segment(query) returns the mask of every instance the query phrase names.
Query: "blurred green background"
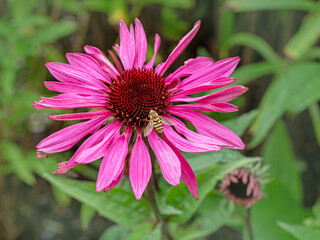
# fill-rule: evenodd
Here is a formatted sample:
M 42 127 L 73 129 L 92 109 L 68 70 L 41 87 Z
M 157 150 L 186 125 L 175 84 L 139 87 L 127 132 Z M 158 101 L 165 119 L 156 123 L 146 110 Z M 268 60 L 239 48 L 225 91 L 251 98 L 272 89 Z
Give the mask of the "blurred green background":
M 40 96 L 55 96 L 43 87 L 43 81 L 54 80 L 43 64 L 49 61 L 66 62 L 64 55 L 69 52 L 83 52 L 83 45 L 95 46 L 107 53 L 118 40 L 119 18 L 127 23 L 133 22 L 136 16 L 140 19 L 146 31 L 148 42 L 148 59 L 152 57 L 155 32 L 161 36 L 161 44 L 156 63 L 163 61 L 178 42 L 200 18 L 202 24 L 198 34 L 170 69 L 175 70 L 188 59 L 198 56 L 208 56 L 216 60 L 232 56 L 241 56 L 241 63 L 233 75 L 237 79 L 236 83 L 248 86 L 250 91 L 233 102 L 239 106 L 240 112 L 225 114 L 208 114 L 239 134 L 248 146 L 241 156 L 262 156 L 265 164 L 269 164 L 271 182 L 266 186 L 264 198 L 252 208 L 251 213 L 254 239 L 320 239 L 320 205 L 317 201 L 320 194 L 320 113 L 319 109 L 320 89 L 320 2 L 313 0 L 146 0 L 47 0 L 0 0 L 0 203 L 0 239 L 128 239 L 145 239 L 132 236 L 131 221 L 125 222 L 115 214 L 110 214 L 110 209 L 95 209 L 95 204 L 127 207 L 127 215 L 131 211 L 129 205 L 141 209 L 142 200 L 138 202 L 122 190 L 111 191 L 107 202 L 104 195 L 84 195 L 91 185 L 62 178 L 55 178 L 49 173 L 56 168 L 56 163 L 69 159 L 74 150 L 41 159 L 36 158 L 35 146 L 40 140 L 70 123 L 52 121 L 48 118 L 49 114 L 66 112 L 61 110 L 35 110 L 32 106 L 34 100 L 39 100 Z M 236 151 L 216 153 L 186 155 L 198 177 L 199 184 L 207 189 L 199 189 L 202 200 L 197 201 L 190 200 L 191 207 L 175 197 L 172 188 L 163 194 L 163 206 L 167 214 L 174 216 L 171 228 L 175 239 L 248 239 L 246 232 L 235 216 L 244 216 L 241 209 L 226 203 L 225 199 L 214 188 L 218 180 L 207 180 L 206 170 L 218 163 L 228 162 L 235 159 Z M 67 177 L 82 180 L 95 179 L 98 163 L 74 169 Z M 128 179 L 124 179 L 120 188 L 127 189 Z

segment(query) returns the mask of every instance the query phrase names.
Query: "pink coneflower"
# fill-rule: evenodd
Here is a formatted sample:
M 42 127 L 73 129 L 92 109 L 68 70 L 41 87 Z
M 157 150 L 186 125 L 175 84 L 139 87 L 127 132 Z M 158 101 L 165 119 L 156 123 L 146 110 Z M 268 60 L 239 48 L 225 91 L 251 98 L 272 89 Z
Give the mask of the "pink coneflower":
M 92 108 L 89 112 L 76 113 L 50 116 L 53 120 L 88 120 L 65 128 L 51 135 L 36 145 L 39 152 L 51 153 L 66 151 L 72 147 L 84 137 L 91 134 L 83 143 L 69 161 L 59 163 L 57 174 L 64 173 L 78 164 L 86 164 L 102 158 L 96 185 L 96 191 L 107 191 L 118 184 L 123 174 L 125 161 L 130 140 L 134 144 L 131 153 L 130 160 L 129 175 L 133 191 L 137 199 L 141 198 L 151 176 L 152 165 L 146 141 L 156 156 L 163 175 L 167 182 L 173 185 L 178 185 L 181 178 L 188 187 L 193 196 L 198 199 L 196 178 L 190 166 L 180 151 L 193 152 L 219 151 L 223 147 L 242 149 L 246 147 L 238 136 L 214 120 L 196 111 L 234 112 L 239 108 L 228 102 L 245 92 L 247 88 L 240 86 L 233 86 L 202 97 L 192 97 L 188 95 L 227 86 L 236 80 L 228 77 L 235 68 L 239 61 L 238 57 L 225 59 L 214 63 L 212 59 L 205 57 L 199 57 L 187 60 L 185 64 L 169 75 L 163 75 L 193 38 L 200 27 L 200 20 L 196 23 L 191 31 L 183 38 L 165 61 L 154 68 L 154 62 L 160 43 L 160 38 L 156 33 L 153 57 L 146 63 L 147 40 L 142 24 L 136 19 L 134 29 L 131 24 L 129 30 L 124 22 L 120 20 L 120 45 L 115 45 L 114 49 L 121 61 L 113 53 L 109 52 L 115 64 L 114 66 L 99 49 L 89 46 L 84 47 L 86 54 L 78 53 L 65 55 L 70 64 L 52 62 L 45 65 L 58 82 L 45 82 L 46 87 L 61 94 L 51 98 L 41 97 L 42 101 L 35 102 L 34 107 L 38 109 L 46 108 L 57 109 Z M 148 137 L 144 137 L 145 130 L 150 119 L 149 114 L 153 109 L 163 122 L 163 132 L 152 130 Z M 189 130 L 177 116 L 190 122 L 194 125 L 198 133 Z M 165 123 L 164 119 L 172 123 L 173 127 Z
M 220 191 L 225 193 L 226 198 L 233 201 L 234 203 L 239 204 L 246 208 L 250 208 L 253 204 L 261 199 L 261 193 L 260 184 L 258 180 L 256 175 L 250 171 L 250 169 L 243 168 L 232 171 L 228 174 L 223 181 L 221 186 Z

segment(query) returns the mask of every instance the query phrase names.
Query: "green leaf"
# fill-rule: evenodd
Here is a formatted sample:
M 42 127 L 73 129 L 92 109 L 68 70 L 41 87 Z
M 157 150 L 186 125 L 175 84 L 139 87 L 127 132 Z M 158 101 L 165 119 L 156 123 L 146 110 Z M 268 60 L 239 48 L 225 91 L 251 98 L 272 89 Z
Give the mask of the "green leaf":
M 219 46 L 222 46 L 232 35 L 234 31 L 235 19 L 235 14 L 231 11 L 224 8 L 223 8 L 219 11 L 221 11 L 220 15 L 219 28 L 219 35 L 218 33 L 219 41 Z
M 236 68 L 234 72 L 232 73 L 231 77 L 236 78 L 236 82 L 234 84 L 240 85 L 244 85 L 250 82 L 251 81 L 261 77 L 267 75 L 277 72 L 277 70 L 281 68 L 282 65 L 276 64 L 272 62 L 260 62 L 256 63 L 253 63 L 249 64 Z
M 320 22 L 320 14 L 318 14 L 311 16 L 307 16 L 307 18 L 304 24 L 300 27 L 298 31 L 291 39 L 285 47 L 284 51 L 286 55 L 293 59 L 298 59 L 302 57 L 313 45 L 317 40 L 319 36 Z
M 229 172 L 242 166 L 259 160 L 261 158 L 242 158 L 240 160 L 225 164 L 221 165 L 216 165 L 216 167 L 204 173 L 199 175 L 197 179 L 199 188 L 198 187 L 199 200 L 195 200 L 193 196 L 189 192 L 185 184 L 181 184 L 170 189 L 166 201 L 184 212 L 182 215 L 176 215 L 171 218 L 171 221 L 181 223 L 185 222 L 192 217 L 210 191 L 212 191 L 218 180 L 223 179 Z
M 193 0 L 145 0 L 145 4 L 160 4 L 166 7 L 174 8 L 189 9 L 195 6 L 195 1 Z
M 134 228 L 149 220 L 151 215 L 151 210 L 146 201 L 142 200 L 137 201 L 132 193 L 121 189 L 111 189 L 108 194 L 102 193 L 97 193 L 95 189 L 95 183 L 91 182 L 88 182 L 72 180 L 46 173 L 44 173 L 43 177 L 56 187 L 65 192 L 74 198 L 94 209 L 101 215 L 117 223 L 129 228 Z
M 128 239 L 129 240 L 160 240 L 161 238 L 161 226 L 162 225 L 158 224 L 155 229 L 153 229 L 154 225 L 155 224 L 144 224 L 135 229 L 130 235 Z
M 271 178 L 276 179 L 280 182 L 285 186 L 287 186 L 288 191 L 290 191 L 292 196 L 299 202 L 302 200 L 302 187 L 300 178 L 300 174 L 294 154 L 293 147 L 291 143 L 290 138 L 282 120 L 278 121 L 263 147 L 262 154 L 265 163 L 270 165 L 269 171 Z
M 92 208 L 85 204 L 82 204 L 81 207 L 80 212 L 81 226 L 82 230 L 85 230 L 89 228 L 90 224 L 90 223 L 92 219 L 95 215 L 96 214 L 96 210 Z
M 77 29 L 77 24 L 73 22 L 62 21 L 58 21 L 60 22 L 53 23 L 36 31 L 35 34 L 28 38 L 25 44 L 27 45 L 34 46 L 43 45 L 49 43 L 49 42 L 53 42 L 72 33 L 73 32 Z
M 279 118 L 283 115 L 285 111 L 289 111 L 292 113 L 299 113 L 308 107 L 311 103 L 320 100 L 320 63 L 300 63 L 302 64 L 291 65 L 278 79 L 274 80 L 268 88 L 263 98 L 259 107 L 259 112 L 257 117 L 250 129 L 253 134 L 253 138 L 250 144 L 251 147 L 255 147 L 263 140 L 278 118 Z
M 261 0 L 228 0 L 226 4 L 227 6 L 235 11 L 240 12 L 250 11 L 269 10 L 283 10 L 292 9 L 310 11 L 315 11 L 320 8 L 319 7 L 316 3 L 310 0 L 267 0 L 269 1 Z
M 32 173 L 32 169 L 33 161 L 29 162 L 26 156 L 16 144 L 12 142 L 8 141 L 2 141 L 0 144 L 1 150 L 1 154 L 6 161 L 7 161 L 10 166 L 12 171 L 23 181 L 27 184 L 30 185 L 34 185 L 36 181 L 35 177 Z
M 301 203 L 294 198 L 289 190 L 287 185 L 283 185 L 280 181 L 276 180 L 268 184 L 265 190 L 266 195 L 262 200 L 256 203 L 251 209 L 251 219 L 253 231 L 253 236 L 255 240 L 294 240 L 291 236 L 282 230 L 277 224 L 278 221 L 288 221 L 292 222 L 297 223 L 301 222 L 305 217 L 310 215 L 310 211 L 307 211 L 302 208 Z
M 242 115 L 236 118 L 225 121 L 222 124 L 226 127 L 231 130 L 239 136 L 241 136 L 243 135 L 245 131 L 249 126 L 257 115 L 258 114 L 258 110 L 253 110 L 248 113 Z
M 109 227 L 103 232 L 99 238 L 99 240 L 122 240 L 127 239 L 131 231 L 129 229 L 119 225 L 114 225 L 110 227 Z
M 253 34 L 247 33 L 238 33 L 233 35 L 225 42 L 221 48 L 221 55 L 224 57 L 229 55 L 229 52 L 232 47 L 238 45 L 250 47 L 256 51 L 268 61 L 273 62 L 278 62 L 280 59 L 278 55 L 277 54 L 267 42 L 258 36 Z
M 301 225 L 291 224 L 283 222 L 278 222 L 278 225 L 284 230 L 289 233 L 297 239 L 300 240 L 313 240 L 320 239 L 320 229 L 313 229 L 305 227 Z
M 166 37 L 172 40 L 179 40 L 184 33 L 189 29 L 189 24 L 186 22 L 181 20 L 180 16 L 179 16 L 178 12 L 173 9 L 169 8 L 163 8 L 161 12 L 161 18 L 163 22 L 162 27 L 163 25 L 163 30 Z M 172 24 L 173 21 L 176 24 Z

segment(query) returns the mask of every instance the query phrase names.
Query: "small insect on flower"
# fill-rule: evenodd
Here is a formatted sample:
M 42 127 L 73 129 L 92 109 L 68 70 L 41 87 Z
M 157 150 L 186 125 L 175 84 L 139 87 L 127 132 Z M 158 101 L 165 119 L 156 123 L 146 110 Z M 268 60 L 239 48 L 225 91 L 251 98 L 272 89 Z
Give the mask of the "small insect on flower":
M 36 146 L 40 157 L 45 153 L 53 153 L 67 151 L 84 138 L 86 138 L 69 161 L 59 163 L 55 174 L 62 174 L 79 164 L 87 164 L 102 158 L 97 178 L 96 191 L 108 191 L 119 183 L 125 171 L 126 161 L 128 164 L 130 182 L 136 198 L 140 199 L 149 181 L 152 171 L 152 163 L 149 150 L 153 152 L 157 159 L 164 178 L 169 184 L 178 185 L 182 179 L 194 197 L 198 198 L 198 187 L 196 177 L 189 164 L 180 151 L 189 152 L 198 152 L 219 151 L 223 147 L 235 149 L 244 149 L 245 145 L 237 135 L 213 119 L 198 111 L 231 112 L 237 111 L 238 107 L 228 102 L 236 98 L 248 90 L 245 86 L 237 85 L 218 90 L 236 81 L 229 77 L 240 61 L 239 57 L 233 57 L 214 62 L 210 57 L 199 57 L 190 59 L 172 73 L 166 72 L 195 36 L 200 27 L 200 21 L 196 22 L 188 34 L 182 38 L 165 61 L 154 67 L 155 61 L 160 44 L 160 36 L 156 34 L 154 40 L 153 56 L 146 62 L 147 37 L 140 21 L 135 18 L 135 27 L 131 24 L 127 26 L 121 19 L 120 24 L 120 43 L 114 45 L 115 54 L 109 51 L 114 64 L 97 48 L 90 46 L 84 46 L 85 53 L 70 53 L 66 55 L 69 64 L 54 62 L 46 63 L 46 67 L 57 80 L 43 83 L 47 88 L 61 94 L 51 98 L 41 97 L 41 101 L 35 101 L 34 107 L 38 109 L 72 109 L 83 108 L 82 112 L 50 116 L 51 119 L 62 121 L 78 120 L 80 122 L 65 128 L 45 138 Z M 188 121 L 195 126 L 197 132 L 190 131 L 181 119 Z M 215 89 L 215 92 L 197 97 L 191 95 Z M 151 149 L 146 148 L 147 142 Z M 128 146 L 132 146 L 131 152 Z
M 153 128 L 154 128 L 157 133 L 162 133 L 163 131 L 163 127 L 162 123 L 165 123 L 172 126 L 176 125 L 176 123 L 174 120 L 161 116 L 159 116 L 155 110 L 150 110 L 149 115 L 150 121 L 149 119 L 148 124 L 144 131 L 144 137 L 147 137 L 151 132 Z

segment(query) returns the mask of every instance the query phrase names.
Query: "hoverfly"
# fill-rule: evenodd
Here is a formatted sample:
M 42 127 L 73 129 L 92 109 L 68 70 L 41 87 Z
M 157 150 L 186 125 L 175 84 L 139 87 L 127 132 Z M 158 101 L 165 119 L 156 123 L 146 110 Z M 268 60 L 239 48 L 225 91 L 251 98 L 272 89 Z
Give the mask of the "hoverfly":
M 165 123 L 169 125 L 176 125 L 175 121 L 171 119 L 161 116 L 159 116 L 157 112 L 154 110 L 150 110 L 149 115 L 150 120 L 149 121 L 147 126 L 144 131 L 144 136 L 147 137 L 151 132 L 153 128 L 154 128 L 156 132 L 161 133 L 163 132 L 163 127 L 162 123 Z

